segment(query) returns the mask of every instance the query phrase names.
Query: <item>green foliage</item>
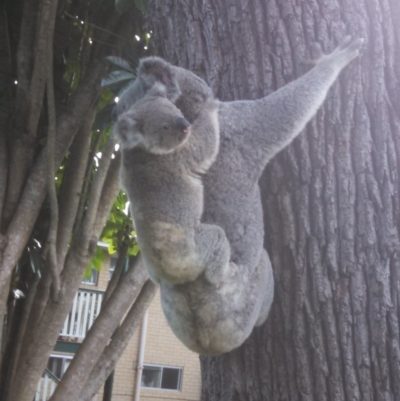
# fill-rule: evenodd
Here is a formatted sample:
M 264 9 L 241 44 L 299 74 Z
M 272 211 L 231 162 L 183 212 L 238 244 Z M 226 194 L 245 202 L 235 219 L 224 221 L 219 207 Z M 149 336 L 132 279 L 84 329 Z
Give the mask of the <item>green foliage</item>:
M 134 73 L 134 71 L 131 65 L 127 61 L 120 57 L 113 56 L 110 56 L 106 57 L 106 59 L 116 66 L 121 68 L 126 71 Z
M 126 85 L 126 83 L 135 79 L 135 75 L 132 73 L 126 71 L 118 70 L 119 71 L 114 71 L 110 73 L 107 77 L 102 80 L 101 85 L 104 88 L 108 88 L 115 91 Z
M 84 277 L 84 279 L 88 280 L 91 276 L 91 272 L 93 268 L 97 271 L 100 271 L 105 260 L 106 255 L 104 249 L 98 246 L 92 259 L 88 265 L 85 270 Z
M 103 230 L 101 237 L 102 241 L 108 243 L 108 252 L 111 254 L 118 252 L 124 244 L 128 246 L 128 255 L 132 255 L 136 256 L 138 254 L 139 250 L 136 239 L 136 233 L 133 228 L 132 222 L 129 213 L 127 212 L 128 200 L 127 195 L 121 191 L 114 203 L 108 220 Z

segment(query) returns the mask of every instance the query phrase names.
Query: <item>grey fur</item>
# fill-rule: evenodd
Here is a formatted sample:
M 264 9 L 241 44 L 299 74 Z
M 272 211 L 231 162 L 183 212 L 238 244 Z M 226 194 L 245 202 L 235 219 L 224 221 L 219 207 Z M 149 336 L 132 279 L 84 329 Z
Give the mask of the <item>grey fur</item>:
M 133 105 L 131 109 L 121 115 L 115 125 L 115 132 L 121 144 L 123 160 L 121 174 L 122 182 L 128 193 L 142 256 L 150 276 L 156 282 L 163 280 L 171 284 L 176 284 L 194 280 L 207 268 L 205 274 L 209 281 L 218 286 L 219 276 L 213 274 L 223 266 L 227 270 L 230 257 L 230 246 L 222 229 L 216 225 L 200 224 L 200 220 L 203 210 L 203 186 L 199 175 L 205 173 L 214 161 L 219 148 L 219 131 L 217 115 L 219 103 L 212 99 L 204 104 L 190 131 L 190 124 L 175 105 L 167 99 L 159 96 L 148 96 Z
M 271 264 L 263 245 L 264 237 L 262 209 L 258 181 L 268 161 L 291 142 L 303 129 L 322 104 L 330 87 L 342 69 L 358 55 L 363 43 L 362 39 L 351 41 L 347 36 L 330 55 L 322 55 L 308 73 L 265 98 L 253 101 L 222 102 L 219 109 L 220 145 L 217 159 L 203 178 L 204 192 L 204 208 L 202 222 L 222 227 L 231 246 L 231 268 L 220 272 L 221 282 L 218 287 L 209 283 L 204 275 L 189 283 L 175 285 L 161 280 L 161 294 L 163 310 L 171 327 L 177 336 L 187 347 L 202 354 L 215 354 L 227 352 L 241 345 L 251 332 L 254 326 L 262 324 L 268 315 L 272 300 L 274 288 Z M 145 94 L 156 82 L 167 86 L 167 95 L 183 112 L 190 121 L 196 118 L 204 102 L 211 97 L 210 90 L 202 80 L 190 72 L 174 66 L 158 58 L 148 58 L 141 61 L 136 82 L 123 96 L 118 107 L 122 110 Z

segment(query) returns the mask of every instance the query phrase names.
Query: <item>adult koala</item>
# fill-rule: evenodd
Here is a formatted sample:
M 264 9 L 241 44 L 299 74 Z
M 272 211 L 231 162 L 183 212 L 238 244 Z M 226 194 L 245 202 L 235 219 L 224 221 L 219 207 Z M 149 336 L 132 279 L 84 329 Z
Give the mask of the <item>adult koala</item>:
M 204 276 L 184 284 L 174 285 L 161 281 L 161 296 L 164 312 L 173 330 L 183 343 L 191 349 L 202 354 L 217 354 L 227 352 L 241 345 L 250 334 L 254 326 L 262 324 L 267 318 L 273 297 L 274 285 L 271 264 L 267 253 L 263 248 L 264 235 L 262 206 L 258 181 L 268 161 L 291 142 L 301 131 L 323 103 L 329 89 L 343 68 L 358 55 L 363 42 L 362 38 L 351 42 L 351 37 L 345 37 L 336 49 L 329 55 L 321 54 L 314 67 L 308 73 L 264 98 L 252 101 L 221 102 L 219 110 L 220 142 L 219 152 L 214 163 L 203 178 L 204 192 L 204 211 L 202 219 L 204 223 L 215 224 L 223 228 L 231 246 L 231 260 L 237 267 L 227 279 L 226 284 L 218 288 L 207 282 Z M 164 85 L 169 99 L 180 109 L 189 121 L 194 121 L 204 103 L 212 94 L 206 83 L 189 71 L 172 65 L 159 58 L 152 57 L 141 60 L 136 81 L 121 97 L 117 110 L 118 114 L 124 112 L 136 101 L 142 98 L 157 83 Z

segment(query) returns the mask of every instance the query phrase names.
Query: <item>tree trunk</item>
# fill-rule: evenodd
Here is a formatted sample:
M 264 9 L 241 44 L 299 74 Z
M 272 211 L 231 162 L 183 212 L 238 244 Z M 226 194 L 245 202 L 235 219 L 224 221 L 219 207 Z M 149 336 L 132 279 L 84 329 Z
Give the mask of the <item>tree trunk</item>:
M 338 400 L 400 400 L 400 258 L 399 245 L 400 215 L 400 83 L 400 4 L 397 0 L 322 1 L 268 0 L 215 0 L 196 2 L 169 0 L 158 2 L 151 0 L 147 17 L 148 26 L 153 32 L 153 41 L 160 55 L 173 63 L 196 72 L 206 80 L 220 100 L 253 99 L 264 96 L 298 77 L 302 72 L 302 61 L 312 58 L 311 44 L 317 40 L 328 53 L 345 34 L 367 39 L 363 54 L 344 71 L 332 89 L 323 107 L 297 140 L 269 164 L 260 183 L 263 195 L 266 246 L 272 261 L 276 284 L 275 299 L 267 324 L 255 331 L 240 349 L 221 357 L 202 357 L 203 401 Z

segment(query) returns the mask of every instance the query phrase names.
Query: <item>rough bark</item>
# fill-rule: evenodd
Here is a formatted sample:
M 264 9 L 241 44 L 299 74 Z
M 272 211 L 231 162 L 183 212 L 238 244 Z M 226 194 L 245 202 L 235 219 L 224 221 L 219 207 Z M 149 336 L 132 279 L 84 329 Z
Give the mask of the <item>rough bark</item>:
M 219 0 L 192 2 L 167 0 L 163 2 L 151 1 L 147 21 L 159 54 L 174 63 L 198 73 L 209 83 L 217 97 L 223 100 L 260 98 L 302 74 L 302 60 L 311 58 L 311 43 L 317 40 L 327 52 L 346 34 L 366 38 L 366 46 L 361 58 L 346 69 L 332 89 L 323 107 L 297 140 L 270 163 L 260 183 L 264 199 L 265 243 L 273 264 L 276 287 L 274 304 L 266 325 L 255 331 L 243 346 L 230 354 L 212 358 L 202 358 L 203 401 L 270 400 L 400 400 L 400 256 L 399 252 L 400 208 L 399 196 L 400 108 L 400 30 L 398 22 L 400 6 L 396 0 L 325 1 L 319 0 L 300 2 L 293 0 Z

